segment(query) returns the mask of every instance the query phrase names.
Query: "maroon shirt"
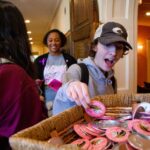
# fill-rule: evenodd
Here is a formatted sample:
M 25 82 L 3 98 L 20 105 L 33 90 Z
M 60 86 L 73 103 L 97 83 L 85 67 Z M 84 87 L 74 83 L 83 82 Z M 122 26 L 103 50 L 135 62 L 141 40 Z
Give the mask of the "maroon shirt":
M 3 146 L 3 150 L 8 149 L 7 147 L 6 149 L 8 142 L 7 144 L 8 139 L 10 136 L 18 131 L 33 125 L 44 119 L 44 114 L 43 116 L 42 108 L 37 89 L 34 80 L 32 80 L 22 68 L 17 65 L 13 64 L 0 64 L 0 148 L 2 148 Z M 4 144 L 6 144 L 6 147 L 4 148 Z

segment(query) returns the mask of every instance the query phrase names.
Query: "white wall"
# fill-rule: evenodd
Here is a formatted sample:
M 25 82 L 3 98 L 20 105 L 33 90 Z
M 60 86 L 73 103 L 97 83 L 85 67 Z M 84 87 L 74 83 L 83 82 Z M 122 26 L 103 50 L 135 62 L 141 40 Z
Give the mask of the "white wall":
M 66 33 L 70 30 L 70 0 L 61 0 L 61 2 L 56 14 L 54 18 L 53 19 L 51 26 L 51 28 L 57 28 L 63 32 Z

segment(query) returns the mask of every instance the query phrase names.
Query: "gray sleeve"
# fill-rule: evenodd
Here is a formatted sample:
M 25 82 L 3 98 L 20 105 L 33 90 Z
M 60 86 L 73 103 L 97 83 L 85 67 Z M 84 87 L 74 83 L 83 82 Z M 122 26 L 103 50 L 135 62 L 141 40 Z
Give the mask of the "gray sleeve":
M 81 68 L 78 66 L 80 65 L 74 64 L 70 66 L 66 72 L 65 74 L 64 72 L 63 79 L 63 84 L 64 84 L 72 80 L 76 80 L 80 81 L 81 79 Z
M 63 78 L 63 83 L 62 87 L 58 90 L 56 96 L 54 100 L 53 107 L 53 115 L 55 115 L 63 111 L 76 105 L 75 102 L 73 102 L 68 98 L 66 94 L 66 90 L 69 84 L 70 83 L 74 81 L 78 81 L 77 80 L 79 81 L 81 77 L 81 71 L 80 67 L 76 64 L 75 64 L 71 66 L 64 75 Z

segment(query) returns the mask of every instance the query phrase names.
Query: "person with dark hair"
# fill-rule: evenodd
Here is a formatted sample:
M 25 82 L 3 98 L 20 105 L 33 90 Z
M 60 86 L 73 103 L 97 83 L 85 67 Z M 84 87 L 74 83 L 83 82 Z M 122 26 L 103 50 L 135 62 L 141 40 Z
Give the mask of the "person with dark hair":
M 42 107 L 38 92 L 37 87 L 34 80 L 34 74 L 33 65 L 30 59 L 31 53 L 30 45 L 28 39 L 27 30 L 25 24 L 24 19 L 21 13 L 17 7 L 13 3 L 6 1 L 1 0 L 0 3 L 0 85 L 1 83 L 0 90 L 0 149 L 7 150 L 11 149 L 9 143 L 9 137 L 13 134 L 23 129 L 33 125 L 44 119 L 44 115 L 42 111 Z
M 66 44 L 67 40 L 65 35 L 60 31 L 57 29 L 52 29 L 46 33 L 43 39 L 43 43 L 48 47 L 49 52 L 40 56 L 37 58 L 36 58 L 34 62 L 37 75 L 37 80 L 39 81 L 43 81 L 42 86 L 41 84 L 42 94 L 45 99 L 45 103 L 48 110 L 48 116 L 51 116 L 51 110 L 53 102 L 54 99 L 58 89 L 60 88 L 62 84 L 62 80 L 64 72 L 66 71 L 69 66 L 76 63 L 76 59 L 70 55 L 64 52 L 62 48 Z
M 53 108 L 53 115 L 55 115 L 67 109 L 76 105 L 81 105 L 85 108 L 88 108 L 88 104 L 90 103 L 90 97 L 93 97 L 97 95 L 110 94 L 116 93 L 117 91 L 117 83 L 114 74 L 113 68 L 116 63 L 125 55 L 130 51 L 128 50 L 133 48 L 131 46 L 127 41 L 127 32 L 125 28 L 119 23 L 115 22 L 107 22 L 107 23 L 100 25 L 96 31 L 92 43 L 91 42 L 90 56 L 86 58 L 81 61 L 87 67 L 89 74 L 89 79 L 88 84 L 81 82 L 81 76 L 82 78 L 81 69 L 77 64 L 72 65 L 67 71 L 64 76 L 64 83 L 62 87 L 58 91 L 54 101 Z

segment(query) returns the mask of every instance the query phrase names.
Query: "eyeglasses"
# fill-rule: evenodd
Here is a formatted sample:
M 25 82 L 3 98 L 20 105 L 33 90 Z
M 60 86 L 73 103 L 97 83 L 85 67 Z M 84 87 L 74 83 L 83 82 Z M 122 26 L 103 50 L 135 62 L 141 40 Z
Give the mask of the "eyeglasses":
M 113 44 L 108 44 L 103 46 L 109 51 L 112 51 L 113 49 L 114 46 L 115 48 L 115 50 L 118 51 L 123 51 L 123 55 L 129 54 L 128 53 L 128 51 L 125 46 L 121 43 L 111 43 Z
M 119 43 L 114 43 L 112 44 L 108 44 L 104 46 L 106 46 L 108 50 L 112 48 L 113 47 L 115 47 L 115 49 L 120 51 L 121 50 L 125 51 L 123 50 L 125 50 L 125 46 L 123 44 Z

